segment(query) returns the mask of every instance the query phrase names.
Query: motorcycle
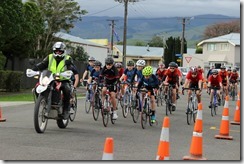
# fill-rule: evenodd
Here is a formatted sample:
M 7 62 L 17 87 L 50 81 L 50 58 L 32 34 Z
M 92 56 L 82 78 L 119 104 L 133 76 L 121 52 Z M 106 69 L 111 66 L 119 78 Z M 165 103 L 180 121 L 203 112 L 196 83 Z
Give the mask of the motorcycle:
M 44 133 L 46 129 L 48 121 L 48 119 L 52 119 L 56 120 L 58 127 L 62 129 L 67 127 L 69 122 L 69 119 L 64 119 L 62 113 L 63 115 L 63 94 L 61 89 L 60 88 L 62 83 L 59 81 L 60 77 L 61 76 L 70 79 L 73 73 L 73 72 L 69 70 L 61 73 L 57 73 L 55 74 L 48 70 L 45 70 L 41 72 L 39 71 L 34 71 L 31 69 L 27 69 L 26 72 L 27 77 L 39 77 L 39 82 L 37 88 L 36 86 L 36 91 L 38 95 L 35 105 L 34 110 L 34 126 L 37 133 Z

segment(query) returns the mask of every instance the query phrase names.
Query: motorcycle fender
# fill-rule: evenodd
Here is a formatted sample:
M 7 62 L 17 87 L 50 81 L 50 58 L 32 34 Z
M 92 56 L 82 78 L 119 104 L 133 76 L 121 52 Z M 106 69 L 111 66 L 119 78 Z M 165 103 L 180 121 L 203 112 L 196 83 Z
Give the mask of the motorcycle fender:
M 41 93 L 47 89 L 47 86 L 45 86 L 39 85 L 36 89 L 36 91 L 38 94 Z

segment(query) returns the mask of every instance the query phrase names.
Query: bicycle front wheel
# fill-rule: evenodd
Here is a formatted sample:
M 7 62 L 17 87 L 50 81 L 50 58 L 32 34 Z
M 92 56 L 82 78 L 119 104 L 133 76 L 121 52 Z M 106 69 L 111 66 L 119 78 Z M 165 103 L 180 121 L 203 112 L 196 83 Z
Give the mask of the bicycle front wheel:
M 129 96 L 127 93 L 124 95 L 123 104 L 122 113 L 124 118 L 126 118 L 128 114 L 129 110 Z
M 90 113 L 89 112 L 91 108 L 91 104 L 90 103 L 91 99 L 90 98 L 89 99 L 90 95 L 89 91 L 86 91 L 86 96 L 85 105 L 85 109 L 86 113 Z
M 192 100 L 191 99 L 188 103 L 188 107 L 187 118 L 187 124 L 190 125 L 192 123 L 193 117 L 194 108 L 192 107 L 194 107 L 193 104 Z
M 92 102 L 94 102 L 92 106 L 92 111 L 94 120 L 97 121 L 99 116 L 99 111 L 101 106 L 100 105 L 100 101 L 101 101 L 98 94 L 95 94 L 93 99 L 94 101 Z
M 69 117 L 70 121 L 74 121 L 77 111 L 77 96 L 75 92 L 73 99 L 72 100 L 71 109 L 72 113 L 71 111 Z
M 139 100 L 136 100 L 136 105 L 134 109 L 130 111 L 134 111 L 132 113 L 133 122 L 136 123 L 137 123 L 140 113 L 139 106 Z

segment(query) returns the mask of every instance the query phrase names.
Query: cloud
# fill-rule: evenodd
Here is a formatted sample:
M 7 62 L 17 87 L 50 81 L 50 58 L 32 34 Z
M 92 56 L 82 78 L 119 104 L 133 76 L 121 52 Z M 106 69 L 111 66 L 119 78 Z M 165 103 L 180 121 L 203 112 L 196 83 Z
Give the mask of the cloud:
M 240 0 L 167 0 L 169 1 L 161 0 L 139 0 L 139 2 L 129 3 L 128 10 L 128 15 L 131 17 L 161 17 L 184 16 L 189 16 L 205 14 L 215 14 L 231 16 L 240 17 Z M 112 17 L 119 16 L 123 17 L 124 13 L 124 6 L 122 3 L 116 2 L 113 0 L 74 0 L 80 3 L 82 9 L 84 9 L 88 11 L 90 15 L 94 14 L 94 16 L 110 16 Z

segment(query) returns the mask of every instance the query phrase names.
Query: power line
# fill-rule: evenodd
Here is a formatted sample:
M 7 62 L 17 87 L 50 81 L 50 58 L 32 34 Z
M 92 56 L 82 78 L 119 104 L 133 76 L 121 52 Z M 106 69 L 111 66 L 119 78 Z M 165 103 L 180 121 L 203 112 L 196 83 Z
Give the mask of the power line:
M 88 16 L 95 15 L 109 10 L 117 7 L 118 6 L 122 5 L 120 4 L 113 6 L 109 8 L 99 11 L 98 12 L 85 15 L 82 17 Z

